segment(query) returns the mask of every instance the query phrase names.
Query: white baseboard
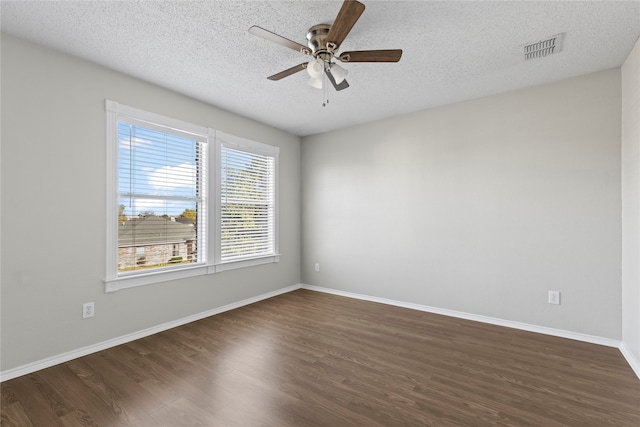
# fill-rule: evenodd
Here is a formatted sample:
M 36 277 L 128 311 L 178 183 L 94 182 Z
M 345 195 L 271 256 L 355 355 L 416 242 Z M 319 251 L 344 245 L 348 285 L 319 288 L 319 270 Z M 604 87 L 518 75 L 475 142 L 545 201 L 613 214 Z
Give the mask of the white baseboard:
M 43 369 L 103 350 L 148 336 L 198 320 L 248 305 L 256 302 L 299 289 L 301 285 L 297 284 L 260 295 L 229 304 L 203 312 L 142 330 L 68 352 L 44 359 L 8 370 L 0 372 L 0 382 L 5 381 Z
M 183 318 L 109 340 L 44 359 L 15 368 L 0 372 L 0 382 L 5 381 L 62 363 L 103 350 L 205 318 L 299 289 L 301 288 L 331 294 L 406 308 L 507 327 L 586 342 L 605 346 L 618 348 L 640 380 L 640 363 L 621 341 L 529 324 L 489 317 L 429 306 L 370 296 L 311 285 L 297 284 L 243 300 Z
M 302 284 L 301 288 L 352 298 L 407 308 L 459 318 L 502 326 L 533 332 L 597 344 L 606 346 L 620 348 L 621 342 L 616 340 L 595 336 L 529 324 L 463 312 L 418 304 L 376 297 L 354 293 L 316 286 Z
M 300 288 L 358 299 L 401 307 L 475 321 L 507 327 L 554 336 L 611 347 L 618 348 L 638 378 L 640 379 L 640 362 L 628 349 L 621 341 L 611 339 L 552 328 L 478 315 L 462 312 L 406 302 L 370 296 L 311 285 L 302 284 Z
M 602 345 L 606 346 L 620 348 L 621 342 L 616 340 L 552 328 L 507 320 L 452 310 L 388 299 L 359 294 L 310 285 L 303 284 L 301 288 L 322 292 L 379 303 L 391 305 L 459 318 L 528 331 Z
M 635 373 L 640 380 L 640 360 L 637 359 L 626 346 L 623 342 L 619 348 L 622 354 L 625 358 Z

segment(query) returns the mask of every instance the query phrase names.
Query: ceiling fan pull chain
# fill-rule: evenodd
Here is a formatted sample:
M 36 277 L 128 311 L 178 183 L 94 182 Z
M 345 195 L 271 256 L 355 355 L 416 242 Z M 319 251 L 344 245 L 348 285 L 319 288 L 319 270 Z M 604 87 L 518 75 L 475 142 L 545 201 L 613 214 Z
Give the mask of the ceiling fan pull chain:
M 328 78 L 325 73 L 325 75 L 323 75 L 323 83 L 324 99 L 327 101 L 323 102 L 323 107 L 326 107 L 329 102 L 328 92 L 329 94 L 328 87 Z

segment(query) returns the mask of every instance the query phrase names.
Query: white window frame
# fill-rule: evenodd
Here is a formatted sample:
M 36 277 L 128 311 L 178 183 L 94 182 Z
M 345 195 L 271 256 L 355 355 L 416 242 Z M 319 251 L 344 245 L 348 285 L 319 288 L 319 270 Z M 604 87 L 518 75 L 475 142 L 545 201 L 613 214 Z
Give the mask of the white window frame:
M 278 183 L 279 167 L 279 147 L 260 143 L 211 129 L 136 108 L 120 104 L 114 101 L 105 100 L 106 118 L 107 180 L 107 242 L 105 292 L 113 292 L 123 289 L 253 266 L 279 262 L 279 187 Z M 201 262 L 179 268 L 159 269 L 147 272 L 118 274 L 118 124 L 120 120 L 171 129 L 186 134 L 197 135 L 206 138 L 205 148 L 208 161 L 205 187 L 207 192 L 204 196 L 206 204 L 202 227 L 204 233 L 203 242 L 197 250 L 203 252 Z M 221 262 L 221 213 L 220 152 L 223 142 L 240 150 L 274 157 L 274 175 L 273 248 L 272 253 L 251 258 Z
M 202 218 L 201 230 L 205 232 L 197 251 L 202 251 L 199 263 L 178 268 L 152 270 L 145 272 L 123 274 L 118 272 L 118 224 L 118 122 L 122 121 L 139 124 L 153 128 L 168 128 L 178 133 L 195 135 L 206 141 L 204 147 L 205 155 L 208 160 L 206 167 L 208 171 L 208 182 L 203 184 L 206 189 L 212 188 L 213 170 L 210 165 L 215 164 L 212 158 L 212 143 L 215 130 L 117 103 L 106 99 L 105 106 L 107 114 L 106 144 L 107 148 L 107 264 L 105 284 L 105 291 L 110 292 L 122 289 L 206 274 L 210 272 L 211 268 L 208 262 L 208 252 L 211 242 L 208 224 L 211 207 L 205 206 L 205 213 Z M 209 197 L 205 193 L 204 198 L 205 205 L 211 203 Z
M 223 271 L 257 265 L 280 262 L 279 245 L 279 186 L 278 182 L 279 168 L 279 147 L 267 145 L 222 132 L 217 130 L 215 141 L 215 153 L 216 165 L 215 169 L 216 179 L 214 196 L 210 199 L 214 201 L 214 248 L 216 271 Z M 273 236 L 273 246 L 270 254 L 238 260 L 221 261 L 221 225 L 222 221 L 221 198 L 221 181 L 220 177 L 221 169 L 221 150 L 223 144 L 231 148 L 250 153 L 268 156 L 274 158 L 274 172 L 273 183 L 274 187 Z

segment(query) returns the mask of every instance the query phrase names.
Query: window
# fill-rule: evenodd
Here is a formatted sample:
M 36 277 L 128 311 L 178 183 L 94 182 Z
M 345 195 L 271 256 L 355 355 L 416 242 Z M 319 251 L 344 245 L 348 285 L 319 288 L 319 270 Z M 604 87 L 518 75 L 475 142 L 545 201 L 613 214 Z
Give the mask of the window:
M 249 259 L 255 260 L 278 255 L 276 226 L 277 222 L 276 184 L 276 175 L 278 155 L 278 148 L 268 146 L 221 133 L 217 134 L 217 151 L 219 160 L 220 190 L 219 204 L 217 208 L 217 221 L 220 225 L 218 244 L 219 264 L 242 262 Z
M 271 262 L 279 262 L 277 230 L 277 192 L 278 148 L 269 146 L 106 100 L 107 120 L 107 207 L 107 263 L 106 292 L 125 288 Z
M 204 262 L 203 253 L 205 231 L 201 226 L 205 221 L 204 215 L 206 199 L 205 195 L 206 159 L 204 147 L 207 141 L 192 135 L 183 136 L 172 129 L 153 126 L 123 117 L 118 122 L 118 198 L 119 210 L 118 233 L 118 274 L 132 273 L 141 271 L 148 272 L 164 268 L 176 268 L 184 264 Z M 191 256 L 182 262 L 176 262 L 180 246 L 185 248 L 189 243 L 193 244 Z M 132 248 L 136 248 L 136 260 L 131 257 Z

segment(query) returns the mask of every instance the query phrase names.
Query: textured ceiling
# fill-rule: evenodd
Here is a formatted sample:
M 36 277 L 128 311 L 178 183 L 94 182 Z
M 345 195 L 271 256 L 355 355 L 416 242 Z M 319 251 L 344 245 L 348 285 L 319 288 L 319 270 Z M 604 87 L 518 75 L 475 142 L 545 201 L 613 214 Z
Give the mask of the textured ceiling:
M 279 81 L 269 81 L 265 77 L 306 61 L 309 57 L 249 34 L 248 27 L 257 25 L 305 45 L 307 28 L 319 23 L 332 23 L 341 6 L 342 1 L 45 1 L 1 2 L 1 31 L 78 56 L 299 135 L 308 135 L 447 104 L 620 66 L 640 34 L 640 2 L 530 1 L 387 1 L 363 0 L 366 9 L 339 51 L 402 48 L 404 53 L 400 63 L 364 63 L 340 64 L 350 72 L 347 79 L 352 87 L 340 92 L 328 91 L 329 105 L 323 108 L 324 91 L 310 88 L 307 73 L 301 72 Z M 565 32 L 562 51 L 558 54 L 525 62 L 522 55 L 523 45 Z

